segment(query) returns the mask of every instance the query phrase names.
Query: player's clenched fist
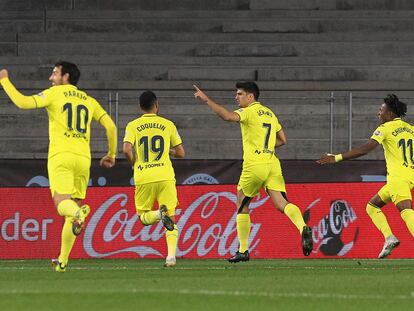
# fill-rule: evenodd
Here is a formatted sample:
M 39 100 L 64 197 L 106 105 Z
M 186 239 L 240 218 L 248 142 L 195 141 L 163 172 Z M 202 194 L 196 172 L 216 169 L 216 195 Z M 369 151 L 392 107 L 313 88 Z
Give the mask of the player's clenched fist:
M 115 164 L 115 158 L 113 158 L 107 155 L 108 156 L 104 156 L 100 161 L 100 166 L 104 167 L 105 168 L 110 168 L 114 166 Z
M 6 69 L 2 69 L 1 71 L 0 69 L 0 80 L 4 78 L 8 78 L 8 71 Z

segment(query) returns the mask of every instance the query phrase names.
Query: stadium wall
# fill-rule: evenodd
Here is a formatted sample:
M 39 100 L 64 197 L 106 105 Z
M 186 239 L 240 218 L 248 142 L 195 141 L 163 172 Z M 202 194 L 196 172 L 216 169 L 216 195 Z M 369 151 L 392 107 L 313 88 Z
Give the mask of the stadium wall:
M 383 183 L 368 183 L 323 183 L 289 184 L 287 188 L 290 200 L 300 206 L 307 222 L 312 228 L 315 247 L 310 258 L 376 258 L 383 245 L 383 237 L 371 222 L 365 212 L 366 201 L 379 190 Z M 92 208 L 84 233 L 79 237 L 72 252 L 72 258 L 159 258 L 166 256 L 166 244 L 162 224 L 143 227 L 138 220 L 134 208 L 133 187 L 90 187 L 86 201 Z M 177 255 L 180 258 L 226 258 L 237 250 L 238 245 L 235 220 L 236 185 L 192 185 L 178 187 L 180 205 L 177 209 L 178 226 L 180 230 Z M 60 234 L 63 218 L 58 216 L 54 209 L 49 190 L 45 188 L 0 188 L 0 234 L 0 259 L 53 258 L 59 253 Z M 297 230 L 287 218 L 273 208 L 269 198 L 262 192 L 251 204 L 252 209 L 251 214 L 252 222 L 250 248 L 252 258 L 302 258 L 300 235 Z M 413 258 L 412 238 L 395 208 L 391 206 L 383 208 L 395 235 L 401 240 L 401 245 L 392 253 L 391 258 Z

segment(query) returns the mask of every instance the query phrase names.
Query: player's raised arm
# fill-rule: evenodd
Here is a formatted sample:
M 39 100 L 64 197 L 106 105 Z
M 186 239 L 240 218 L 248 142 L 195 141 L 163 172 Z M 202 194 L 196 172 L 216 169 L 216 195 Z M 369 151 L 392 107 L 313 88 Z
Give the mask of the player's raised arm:
M 106 168 L 114 167 L 115 163 L 116 154 L 117 146 L 117 129 L 115 124 L 111 118 L 110 119 L 109 115 L 105 114 L 100 120 L 100 124 L 105 128 L 108 144 L 108 151 L 107 155 L 103 157 L 100 161 L 100 165 Z
M 236 113 L 228 110 L 208 97 L 204 92 L 195 85 L 192 86 L 196 89 L 195 90 L 194 97 L 205 103 L 221 118 L 226 121 L 235 122 L 239 122 L 240 120 L 240 116 Z
M 317 163 L 322 165 L 325 164 L 333 164 L 340 161 L 345 160 L 357 158 L 366 154 L 370 152 L 376 148 L 379 144 L 376 140 L 372 139 L 369 139 L 366 143 L 360 146 L 354 148 L 349 151 L 335 155 L 333 154 L 326 153 L 320 157 L 320 159 L 316 161 Z
M 0 83 L 8 96 L 11 100 L 18 108 L 23 109 L 33 109 L 37 108 L 35 99 L 31 96 L 26 96 L 20 93 L 11 82 L 9 79 L 8 72 L 6 69 L 2 69 L 1 71 L 0 69 Z

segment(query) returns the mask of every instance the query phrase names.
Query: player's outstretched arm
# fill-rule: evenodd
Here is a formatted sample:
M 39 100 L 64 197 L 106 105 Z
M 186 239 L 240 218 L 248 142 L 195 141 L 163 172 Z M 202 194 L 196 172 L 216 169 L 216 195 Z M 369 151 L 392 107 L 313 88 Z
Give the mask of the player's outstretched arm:
M 22 109 L 35 109 L 36 107 L 36 103 L 35 99 L 31 96 L 26 96 L 20 93 L 11 82 L 9 79 L 8 72 L 6 69 L 2 69 L 1 71 L 0 69 L 0 84 L 13 103 L 19 108 Z
M 215 102 L 211 99 L 200 89 L 195 85 L 192 86 L 196 89 L 195 90 L 194 97 L 205 103 L 221 118 L 226 121 L 234 122 L 238 122 L 240 121 L 240 117 L 237 113 L 230 111 L 229 112 L 226 108 Z
M 366 143 L 362 145 L 352 149 L 349 151 L 342 153 L 334 155 L 332 154 L 326 153 L 320 157 L 320 159 L 316 161 L 317 163 L 322 165 L 325 164 L 331 164 L 345 160 L 357 158 L 366 154 L 370 152 L 376 148 L 379 144 L 376 140 L 370 139 Z
M 116 153 L 117 147 L 117 129 L 115 124 L 112 120 L 108 115 L 104 115 L 100 120 L 100 124 L 105 128 L 108 144 L 108 151 L 107 155 L 103 157 L 100 161 L 100 165 L 106 168 L 110 168 L 114 166 L 115 164 Z

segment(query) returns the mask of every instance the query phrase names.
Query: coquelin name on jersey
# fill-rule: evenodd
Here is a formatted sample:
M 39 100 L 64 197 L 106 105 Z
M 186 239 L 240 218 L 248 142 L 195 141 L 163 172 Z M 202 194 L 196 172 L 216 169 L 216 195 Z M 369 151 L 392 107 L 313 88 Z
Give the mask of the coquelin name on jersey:
M 159 129 L 163 131 L 167 128 L 163 125 L 158 123 L 146 123 L 141 125 L 136 128 L 138 132 L 140 132 L 147 129 Z

